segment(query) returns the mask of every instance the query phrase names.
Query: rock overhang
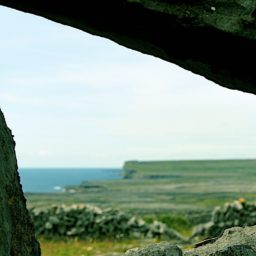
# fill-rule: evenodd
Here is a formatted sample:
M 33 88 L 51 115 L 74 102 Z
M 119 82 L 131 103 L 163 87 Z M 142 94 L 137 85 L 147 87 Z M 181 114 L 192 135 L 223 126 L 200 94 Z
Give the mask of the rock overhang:
M 108 38 L 123 46 L 151 55 L 176 64 L 197 74 L 201 75 L 214 82 L 225 87 L 256 94 L 256 73 L 254 69 L 253 61 L 256 57 L 255 47 L 256 43 L 256 2 L 245 0 L 189 0 L 178 1 L 162 0 L 137 0 L 81 1 L 75 0 L 71 2 L 53 2 L 49 0 L 40 1 L 24 0 L 0 0 L 0 4 L 20 10 L 38 15 L 57 22 L 77 28 L 92 34 Z

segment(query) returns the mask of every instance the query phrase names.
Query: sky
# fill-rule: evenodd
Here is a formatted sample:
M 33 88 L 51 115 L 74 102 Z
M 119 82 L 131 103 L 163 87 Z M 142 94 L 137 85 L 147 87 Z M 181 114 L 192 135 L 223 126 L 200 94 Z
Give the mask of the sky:
M 90 35 L 76 29 L 53 22 L 43 18 L 6 8 L 0 6 L 0 31 L 1 35 L 0 48 L 0 107 L 4 113 L 7 122 L 15 137 L 18 162 L 20 167 L 121 167 L 126 160 L 170 160 L 193 159 L 241 159 L 256 158 L 256 96 L 224 88 L 177 66 L 154 57 L 125 48 L 107 39 Z

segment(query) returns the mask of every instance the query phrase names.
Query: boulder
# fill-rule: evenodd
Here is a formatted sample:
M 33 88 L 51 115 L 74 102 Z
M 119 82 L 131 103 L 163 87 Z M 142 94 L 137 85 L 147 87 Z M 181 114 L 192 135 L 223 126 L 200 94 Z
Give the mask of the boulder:
M 231 228 L 226 230 L 222 236 L 213 243 L 210 243 L 194 249 L 187 251 L 182 252 L 182 251 L 179 247 L 169 243 L 162 243 L 150 245 L 144 248 L 137 248 L 129 250 L 123 256 L 183 256 L 181 255 L 188 256 L 256 256 L 256 226 L 251 227 L 244 227 L 246 228 L 237 227 Z
M 214 243 L 205 245 L 189 251 L 185 252 L 184 256 L 229 256 L 256 256 L 256 225 L 251 227 L 246 227 L 244 228 L 240 227 L 236 227 L 225 230 L 224 234 Z

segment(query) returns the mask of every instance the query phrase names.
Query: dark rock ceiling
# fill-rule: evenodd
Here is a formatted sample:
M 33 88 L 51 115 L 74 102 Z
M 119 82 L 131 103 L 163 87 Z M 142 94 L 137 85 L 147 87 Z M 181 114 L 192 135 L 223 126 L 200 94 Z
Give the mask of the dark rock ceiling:
M 256 94 L 256 71 L 253 63 L 256 58 L 256 1 L 250 0 L 185 0 L 181 1 L 175 0 L 117 0 L 99 1 L 95 0 L 85 1 L 74 0 L 61 2 L 46 0 L 0 0 L 0 4 L 47 18 L 51 20 L 77 28 L 90 33 L 111 39 L 119 44 L 144 53 L 152 55 L 173 63 L 226 87 Z

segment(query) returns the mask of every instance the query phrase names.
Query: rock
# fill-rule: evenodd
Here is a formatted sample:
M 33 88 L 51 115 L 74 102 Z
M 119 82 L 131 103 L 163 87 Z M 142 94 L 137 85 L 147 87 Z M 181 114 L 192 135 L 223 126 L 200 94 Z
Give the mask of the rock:
M 237 226 L 243 227 L 244 226 L 251 226 L 256 225 L 256 203 L 247 203 L 244 199 L 240 199 L 235 201 L 231 203 L 226 203 L 224 207 L 220 208 L 221 207 L 216 207 L 212 213 L 212 217 L 209 223 L 198 225 L 192 237 L 199 236 L 213 237 L 220 236 L 226 229 Z
M 184 256 L 232 256 L 256 256 L 256 226 L 251 227 L 246 227 L 244 228 L 238 227 L 227 229 L 221 237 L 214 243 L 205 245 L 184 253 Z
M 232 246 L 228 246 L 223 249 L 220 250 L 216 252 L 209 255 L 210 256 L 256 256 L 256 252 L 250 246 L 246 245 L 234 245 Z
M 15 153 L 15 143 L 12 135 L 6 124 L 4 117 L 0 110 L 0 210 L 0 256 L 40 256 L 40 247 L 34 236 L 34 229 L 30 219 L 29 214 L 26 208 L 26 200 L 23 194 L 17 169 L 17 163 Z
M 35 1 L 21 0 L 0 0 L 0 4 L 20 10 L 42 16 L 57 22 L 78 28 L 84 31 L 111 39 L 117 43 L 144 53 L 152 55 L 173 63 L 226 87 L 256 94 L 256 73 L 254 67 L 251 63 L 256 59 L 256 2 L 252 0 L 214 0 L 208 1 L 196 0 L 115 0 L 101 1 L 97 0 L 79 1 L 62 1 L 56 5 L 52 0 L 39 0 Z
M 63 205 L 59 206 L 52 206 L 41 208 L 33 208 L 29 210 L 34 223 L 37 236 L 43 236 L 47 238 L 61 238 L 70 236 L 73 237 L 91 239 L 101 239 L 107 237 L 110 239 L 137 238 L 157 238 L 174 239 L 177 241 L 183 241 L 184 239 L 178 232 L 172 229 L 168 228 L 168 226 L 161 222 L 155 221 L 150 224 L 146 223 L 144 220 L 118 210 L 112 209 L 101 209 L 94 206 L 82 204 L 74 204 L 70 206 Z
M 158 243 L 160 244 L 156 244 L 150 245 L 144 248 L 140 249 L 139 248 L 133 249 L 130 250 L 125 253 L 125 256 L 181 256 L 183 255 L 181 249 L 177 246 L 167 243 Z
M 243 228 L 239 227 L 232 228 L 225 231 L 222 237 L 215 241 L 217 242 L 207 244 L 189 251 L 184 252 L 184 256 L 256 256 L 256 226 Z M 137 248 L 127 251 L 124 256 L 183 256 L 181 249 L 178 247 L 168 243 L 159 243 L 161 244 L 150 245 L 144 248 L 140 249 Z

